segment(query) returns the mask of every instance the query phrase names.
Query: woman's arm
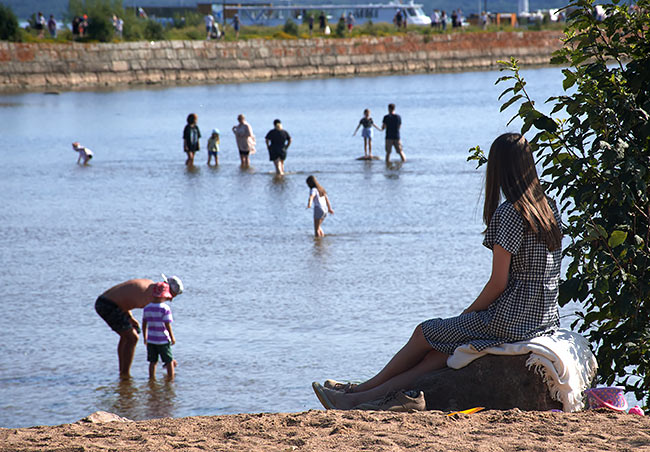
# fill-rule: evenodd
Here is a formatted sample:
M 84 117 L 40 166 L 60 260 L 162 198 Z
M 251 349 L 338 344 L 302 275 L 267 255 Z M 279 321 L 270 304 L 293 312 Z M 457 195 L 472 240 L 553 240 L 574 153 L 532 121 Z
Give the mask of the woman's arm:
M 313 198 L 314 200 L 315 194 L 311 192 L 308 201 L 307 208 L 310 208 L 312 204 Z
M 512 255 L 497 243 L 493 247 L 492 272 L 490 278 L 477 298 L 463 313 L 485 310 L 498 298 L 505 289 L 507 285 L 509 274 L 509 269 Z
M 331 207 L 330 201 L 328 196 L 326 194 L 325 196 L 326 203 L 327 205 L 328 211 L 330 214 L 334 214 L 334 212 L 332 208 Z

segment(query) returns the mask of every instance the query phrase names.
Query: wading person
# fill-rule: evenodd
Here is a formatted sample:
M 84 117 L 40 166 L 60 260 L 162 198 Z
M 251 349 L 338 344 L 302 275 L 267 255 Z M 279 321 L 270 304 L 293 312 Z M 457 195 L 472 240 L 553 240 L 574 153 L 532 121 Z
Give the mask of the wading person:
M 244 114 L 239 114 L 237 118 L 239 124 L 233 126 L 232 130 L 235 135 L 240 157 L 242 168 L 248 168 L 250 165 L 250 154 L 255 152 L 256 140 L 252 128 L 245 118 Z
M 376 376 L 358 385 L 344 384 L 329 380 L 325 382 L 326 388 L 315 382 L 312 386 L 322 404 L 329 409 L 389 409 L 402 411 L 425 408 L 423 393 L 412 395 L 405 393 L 417 379 L 435 370 L 445 367 L 447 359 L 459 345 L 471 344 L 477 351 L 505 343 L 515 342 L 553 333 L 559 326 L 558 303 L 558 291 L 561 257 L 561 238 L 560 216 L 553 201 L 546 197 L 539 181 L 530 147 L 522 135 L 509 133 L 498 137 L 491 146 L 487 166 L 483 218 L 487 226 L 483 244 L 492 251 L 492 270 L 490 278 L 477 298 L 457 317 L 427 320 L 418 325 L 407 343 Z M 394 391 L 394 397 L 381 398 Z M 501 203 L 501 192 L 506 199 Z
M 402 162 L 406 161 L 400 137 L 401 121 L 400 115 L 394 113 L 395 109 L 395 105 L 392 103 L 388 105 L 388 114 L 383 117 L 381 130 L 385 130 L 385 146 L 386 158 L 385 156 L 386 163 L 389 163 L 392 150 L 393 147 L 399 155 Z
M 287 154 L 287 150 L 291 143 L 291 137 L 287 131 L 283 129 L 282 122 L 278 119 L 273 120 L 274 128 L 269 131 L 265 137 L 266 144 L 269 154 L 269 159 L 274 163 L 277 175 L 284 175 L 284 164 Z
M 195 154 L 200 149 L 199 141 L 201 134 L 197 124 L 197 115 L 193 113 L 188 115 L 187 122 L 183 132 L 183 147 L 187 157 L 185 164 L 188 166 L 193 166 Z
M 307 208 L 309 209 L 313 206 L 313 213 L 314 231 L 315 237 L 323 237 L 324 233 L 321 226 L 327 214 L 335 214 L 331 207 L 330 201 L 326 191 L 319 183 L 313 175 L 309 175 L 306 180 L 306 183 L 310 189 L 310 194 L 308 199 Z
M 149 279 L 132 279 L 110 288 L 97 298 L 95 305 L 95 309 L 98 314 L 120 337 L 118 347 L 119 373 L 122 378 L 129 378 L 135 350 L 141 330 L 138 322 L 131 313 L 132 309 L 143 308 L 156 300 L 154 293 L 156 283 Z M 164 282 L 168 284 L 172 298 L 183 292 L 183 286 L 181 280 L 175 276 L 167 278 L 163 275 Z

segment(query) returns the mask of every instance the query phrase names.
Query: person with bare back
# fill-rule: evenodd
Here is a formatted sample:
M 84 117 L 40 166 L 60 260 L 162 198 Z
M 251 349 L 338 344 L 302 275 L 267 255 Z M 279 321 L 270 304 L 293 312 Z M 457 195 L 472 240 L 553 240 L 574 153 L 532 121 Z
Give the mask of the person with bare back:
M 130 312 L 134 309 L 143 308 L 157 299 L 154 293 L 157 283 L 149 279 L 130 279 L 107 290 L 96 299 L 95 309 L 98 314 L 120 337 L 118 345 L 119 374 L 123 378 L 130 378 L 130 369 L 133 361 L 135 350 L 141 330 L 139 323 Z M 168 284 L 170 292 L 173 298 L 183 292 L 183 284 L 179 277 L 173 276 L 168 278 L 163 275 L 164 282 Z

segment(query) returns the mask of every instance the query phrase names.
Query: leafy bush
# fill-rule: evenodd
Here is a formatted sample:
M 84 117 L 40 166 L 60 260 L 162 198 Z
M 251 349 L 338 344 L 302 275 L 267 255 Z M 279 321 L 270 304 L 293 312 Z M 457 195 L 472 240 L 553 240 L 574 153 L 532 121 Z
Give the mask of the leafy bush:
M 154 20 L 150 19 L 146 21 L 144 29 L 144 36 L 146 40 L 155 41 L 165 40 L 165 33 L 162 24 Z
M 21 41 L 20 36 L 18 22 L 16 17 L 11 8 L 0 3 L 0 40 L 15 41 Z
M 593 16 L 594 0 L 573 0 L 568 7 L 570 12 L 564 47 L 555 53 L 552 62 L 562 66 L 564 95 L 548 99 L 553 106 L 550 116 L 540 112 L 527 92 L 516 61 L 512 59 L 503 69 L 512 73 L 497 80 L 513 84 L 501 96 L 507 96 L 501 110 L 516 103 L 520 106 L 515 118 L 523 119 L 522 134 L 534 128 L 537 132 L 530 141 L 540 160 L 544 177 L 551 177 L 549 188 L 559 196 L 568 219 L 564 229 L 571 242 L 563 252 L 570 262 L 560 288 L 560 305 L 575 301 L 583 306 L 572 326 L 587 335 L 596 350 L 601 383 L 622 384 L 648 406 L 650 395 L 650 0 L 639 0 L 633 9 L 619 3 L 604 5 L 607 16 L 600 22 Z M 472 159 L 482 159 L 481 150 L 476 148 Z
M 297 36 L 299 31 L 298 26 L 292 19 L 288 18 L 283 27 L 283 32 L 289 35 Z
M 341 17 L 337 23 L 335 31 L 335 35 L 338 37 L 341 37 L 345 36 L 347 29 L 346 23 L 344 17 Z

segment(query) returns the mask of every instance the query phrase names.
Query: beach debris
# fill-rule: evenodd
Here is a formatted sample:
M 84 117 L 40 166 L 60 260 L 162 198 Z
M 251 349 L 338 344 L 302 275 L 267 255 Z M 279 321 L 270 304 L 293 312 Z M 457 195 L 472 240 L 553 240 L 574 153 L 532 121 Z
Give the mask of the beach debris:
M 644 411 L 637 405 L 629 409 L 628 413 L 637 415 L 644 416 Z
M 89 423 L 95 423 L 118 422 L 133 422 L 132 420 L 116 415 L 116 414 L 104 411 L 97 411 L 82 419 L 78 422 Z

